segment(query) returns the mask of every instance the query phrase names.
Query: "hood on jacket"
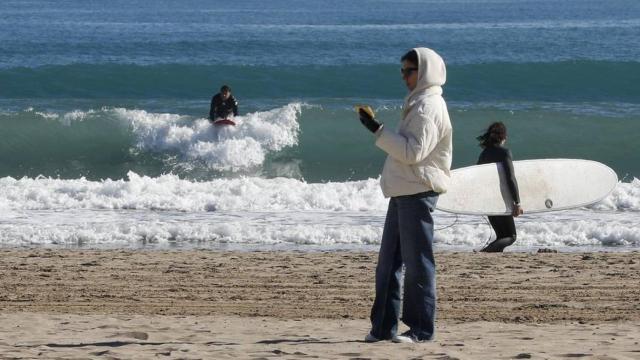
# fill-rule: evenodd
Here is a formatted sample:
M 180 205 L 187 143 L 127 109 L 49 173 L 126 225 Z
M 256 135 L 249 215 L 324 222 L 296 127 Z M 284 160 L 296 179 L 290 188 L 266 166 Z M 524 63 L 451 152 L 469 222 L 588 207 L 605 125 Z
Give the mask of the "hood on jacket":
M 413 95 L 431 87 L 444 85 L 446 81 L 446 68 L 443 59 L 432 49 L 420 47 L 422 48 L 414 48 L 418 56 L 418 77 L 416 87 L 407 95 L 406 100 L 407 105 Z

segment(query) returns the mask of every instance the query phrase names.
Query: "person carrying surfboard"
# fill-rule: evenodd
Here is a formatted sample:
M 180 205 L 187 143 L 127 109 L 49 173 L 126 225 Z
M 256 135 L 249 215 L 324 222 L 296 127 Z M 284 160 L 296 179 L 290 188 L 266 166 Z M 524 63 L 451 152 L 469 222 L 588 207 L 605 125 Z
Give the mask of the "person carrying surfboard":
M 220 88 L 220 92 L 212 97 L 209 115 L 209 120 L 213 122 L 220 119 L 225 120 L 229 120 L 230 115 L 237 116 L 238 112 L 238 102 L 231 93 L 231 89 L 228 85 L 224 85 Z
M 510 150 L 504 147 L 507 137 L 507 127 L 501 122 L 495 122 L 488 127 L 483 135 L 476 137 L 483 149 L 480 155 L 477 164 L 500 163 L 504 170 L 506 183 L 513 201 L 513 206 L 512 215 L 500 216 L 488 216 L 489 221 L 496 234 L 496 239 L 479 251 L 483 252 L 501 252 L 508 246 L 512 245 L 516 240 L 516 231 L 514 218 L 524 213 L 520 203 L 518 184 L 515 175 L 512 159 L 512 155 Z
M 388 153 L 382 172 L 380 183 L 384 196 L 390 199 L 384 227 L 376 272 L 376 295 L 371 312 L 371 331 L 365 338 L 366 343 L 387 340 L 410 343 L 433 340 L 435 331 L 436 297 L 435 274 L 436 270 L 433 252 L 434 223 L 431 214 L 435 207 L 439 194 L 446 192 L 450 179 L 450 171 L 452 156 L 452 129 L 446 103 L 442 96 L 442 86 L 446 80 L 446 70 L 444 60 L 434 51 L 427 48 L 414 48 L 401 58 L 401 75 L 409 91 L 404 102 L 402 118 L 396 131 L 389 129 L 375 119 L 369 107 L 360 107 L 358 111 L 362 124 L 376 136 L 376 146 Z M 410 328 L 403 334 L 397 335 L 398 320 L 400 313 L 400 285 L 403 263 L 405 267 L 402 321 Z

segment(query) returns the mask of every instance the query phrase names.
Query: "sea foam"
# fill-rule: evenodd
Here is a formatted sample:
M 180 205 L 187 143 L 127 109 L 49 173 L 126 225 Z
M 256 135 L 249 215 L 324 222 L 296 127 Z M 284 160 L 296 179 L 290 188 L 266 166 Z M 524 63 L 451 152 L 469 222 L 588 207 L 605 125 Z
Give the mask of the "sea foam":
M 150 113 L 143 110 L 133 110 L 118 108 L 111 110 L 120 118 L 130 123 L 137 141 L 137 147 L 141 150 L 157 152 L 175 151 L 186 160 L 199 160 L 211 169 L 225 171 L 237 171 L 262 165 L 268 152 L 275 152 L 297 144 L 299 128 L 297 117 L 301 110 L 301 104 L 295 103 L 283 107 L 263 112 L 256 112 L 234 118 L 237 126 L 212 126 L 207 119 L 194 119 L 190 117 L 173 114 Z
M 137 109 L 103 107 L 99 109 L 77 110 L 58 114 L 44 111 L 36 111 L 32 108 L 24 109 L 23 114 L 33 113 L 41 120 L 58 122 L 66 128 L 64 134 L 74 139 L 82 139 L 87 128 L 75 129 L 84 121 L 90 130 L 100 131 L 104 138 L 122 135 L 117 131 L 118 127 L 125 128 L 133 141 L 130 151 L 134 154 L 151 154 L 171 164 L 170 168 L 183 169 L 195 169 L 228 172 L 243 172 L 261 167 L 268 155 L 298 145 L 298 136 L 300 129 L 298 118 L 305 104 L 291 103 L 284 106 L 265 111 L 259 111 L 235 117 L 236 126 L 213 126 L 207 119 L 172 113 L 158 113 Z M 21 145 L 28 147 L 34 146 L 28 142 Z M 74 131 L 79 133 L 73 138 Z
M 387 204 L 379 188 L 379 179 L 342 182 L 312 183 L 290 178 L 273 178 L 247 177 L 229 178 L 206 181 L 194 181 L 183 179 L 175 175 L 165 175 L 158 177 L 147 177 L 129 171 L 127 179 L 114 180 L 90 181 L 83 178 L 67 180 L 40 177 L 15 179 L 10 177 L 0 178 L 0 204 L 13 209 L 47 210 L 68 209 L 140 209 L 189 212 L 230 211 L 316 210 L 321 211 L 385 211 Z M 610 211 L 635 212 L 640 211 L 640 179 L 635 179 L 629 183 L 620 182 L 613 192 L 600 202 L 588 208 L 597 211 Z
M 90 181 L 83 178 L 68 180 L 45 178 L 29 178 L 15 179 L 8 177 L 0 179 L 0 203 L 4 203 L 14 209 L 45 210 L 68 209 L 137 209 L 194 212 L 208 211 L 253 210 L 265 211 L 278 210 L 327 210 L 344 211 L 349 210 L 360 211 L 385 209 L 386 203 L 379 189 L 379 183 L 377 179 L 348 182 L 322 183 L 311 183 L 289 178 L 279 178 L 269 179 L 254 177 L 243 177 L 199 182 L 182 179 L 175 175 L 165 175 L 155 178 L 144 176 L 129 171 L 128 180 L 116 180 Z
M 67 180 L 44 178 L 0 178 L 0 243 L 7 245 L 52 245 L 106 247 L 174 246 L 187 247 L 204 247 L 237 246 L 242 248 L 283 246 L 294 249 L 316 248 L 331 249 L 349 247 L 373 250 L 380 243 L 387 204 L 380 191 L 378 179 L 330 183 L 309 183 L 295 179 L 246 177 L 197 182 L 169 175 L 152 178 L 130 172 L 126 180 L 91 181 L 84 179 Z M 620 183 L 611 195 L 599 203 L 587 208 L 521 216 L 517 219 L 518 239 L 515 249 L 534 249 L 538 247 L 553 247 L 563 251 L 575 249 L 636 249 L 640 247 L 639 196 L 640 181 L 636 179 L 630 183 Z M 480 216 L 460 216 L 436 211 L 434 215 L 436 231 L 435 243 L 437 249 L 456 249 L 466 251 L 479 248 L 493 236 L 486 219 Z

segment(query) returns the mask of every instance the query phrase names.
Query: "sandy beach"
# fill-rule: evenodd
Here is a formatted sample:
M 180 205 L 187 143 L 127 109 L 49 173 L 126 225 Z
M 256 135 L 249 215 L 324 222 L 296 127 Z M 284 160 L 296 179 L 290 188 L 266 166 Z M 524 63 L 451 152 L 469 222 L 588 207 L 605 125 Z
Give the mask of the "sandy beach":
M 376 358 L 565 358 L 640 359 L 640 283 L 637 279 L 640 262 L 639 253 L 512 253 L 500 254 L 438 253 L 438 332 L 436 342 L 416 345 L 399 345 L 388 342 L 367 345 L 361 341 L 368 330 L 368 314 L 373 298 L 373 275 L 377 254 L 354 252 L 258 252 L 87 250 L 7 249 L 0 251 L 0 358 L 149 358 L 159 356 L 170 358 Z

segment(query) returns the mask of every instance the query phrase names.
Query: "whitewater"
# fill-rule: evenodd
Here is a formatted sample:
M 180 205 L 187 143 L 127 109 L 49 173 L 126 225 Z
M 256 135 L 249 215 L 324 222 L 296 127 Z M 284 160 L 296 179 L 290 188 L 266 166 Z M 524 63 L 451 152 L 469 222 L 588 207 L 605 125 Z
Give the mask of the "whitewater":
M 415 45 L 435 48 L 446 60 L 448 77 L 444 92 L 454 128 L 454 169 L 475 164 L 480 150 L 475 139 L 491 121 L 503 121 L 509 129 L 508 146 L 516 159 L 575 158 L 600 161 L 615 170 L 621 182 L 605 200 L 586 208 L 516 218 L 518 241 L 508 250 L 531 251 L 546 247 L 564 251 L 624 251 L 640 249 L 640 167 L 637 146 L 640 141 L 640 80 L 640 6 L 636 0 L 612 0 L 607 2 L 506 0 L 448 1 L 295 1 L 260 2 L 240 0 L 220 5 L 209 1 L 169 2 L 127 1 L 114 4 L 74 0 L 60 1 L 0 1 L 0 164 L 0 246 L 108 248 L 204 248 L 324 250 L 340 249 L 377 250 L 387 205 L 379 189 L 379 176 L 386 155 L 374 146 L 372 136 L 359 124 L 353 104 L 371 104 L 381 122 L 393 129 L 399 121 L 405 89 L 399 71 L 399 57 Z M 436 249 L 468 251 L 481 247 L 493 235 L 484 217 L 459 216 L 436 211 Z M 207 121 L 210 99 L 224 83 L 230 85 L 241 105 L 236 127 L 216 128 Z
M 285 176 L 262 177 L 266 159 L 286 150 L 299 147 L 301 128 L 299 121 L 300 113 L 315 106 L 299 103 L 292 103 L 271 110 L 251 112 L 237 118 L 237 127 L 214 127 L 205 118 L 169 113 L 156 113 L 138 109 L 106 107 L 95 110 L 76 110 L 59 113 L 29 108 L 16 112 L 28 120 L 49 123 L 67 137 L 65 147 L 84 140 L 79 135 L 87 136 L 78 127 L 89 124 L 92 132 L 98 124 L 107 123 L 107 132 L 100 135 L 124 137 L 120 143 L 136 161 L 149 157 L 160 163 L 165 174 L 149 176 L 131 170 L 121 179 L 60 178 L 48 176 L 0 178 L 0 242 L 5 246 L 56 246 L 102 248 L 125 247 L 257 249 L 295 249 L 318 250 L 352 249 L 373 250 L 380 242 L 387 202 L 381 194 L 378 178 L 349 181 L 307 182 L 293 164 Z M 518 243 L 513 249 L 521 251 L 547 247 L 565 251 L 604 250 L 626 251 L 640 247 L 640 180 L 633 178 L 620 183 L 607 198 L 587 208 L 525 216 L 517 219 Z M 491 238 L 492 234 L 485 217 L 461 216 L 435 211 L 437 249 L 468 251 L 479 248 Z M 209 175 L 199 179 L 191 175 L 201 172 Z
M 331 183 L 308 183 L 297 179 L 244 177 L 199 182 L 182 179 L 175 175 L 165 175 L 155 178 L 140 175 L 130 172 L 127 179 L 95 181 L 83 179 L 68 180 L 45 178 L 0 178 L 0 243 L 11 246 L 61 246 L 101 248 L 124 247 L 236 248 L 248 250 L 261 248 L 322 250 L 349 249 L 372 250 L 380 241 L 387 201 L 381 195 L 378 179 Z M 516 250 L 527 250 L 549 247 L 563 251 L 606 250 L 624 251 L 637 249 L 640 244 L 640 180 L 635 179 L 629 183 L 620 183 L 607 198 L 589 207 L 574 210 L 523 216 L 517 219 L 519 235 Z M 436 211 L 436 248 L 443 250 L 470 251 L 483 245 L 492 235 L 484 216 L 459 216 Z
M 72 137 L 78 122 L 107 122 L 113 127 L 123 127 L 133 137 L 132 152 L 146 152 L 158 155 L 167 163 L 174 159 L 177 165 L 188 169 L 198 165 L 213 170 L 236 172 L 242 170 L 249 170 L 264 163 L 266 153 L 279 151 L 284 148 L 296 145 L 299 126 L 296 118 L 303 105 L 299 103 L 293 103 L 286 106 L 263 112 L 250 113 L 236 118 L 236 126 L 212 126 L 208 119 L 169 113 L 152 113 L 138 109 L 114 108 L 104 107 L 98 110 L 75 110 L 61 114 L 39 111 L 29 108 L 17 114 L 35 115 L 35 120 L 60 123 L 63 131 Z M 80 143 L 87 141 L 81 137 L 85 133 L 73 139 Z M 69 144 L 60 144 L 57 146 L 69 146 Z M 105 137 L 111 134 L 102 133 Z M 106 152 L 111 149 L 101 149 Z
M 67 180 L 44 178 L 0 178 L 0 243 L 12 246 L 61 246 L 101 248 L 124 247 L 236 248 L 249 249 L 271 248 L 320 250 L 345 249 L 370 250 L 380 242 L 387 202 L 380 193 L 378 179 L 331 183 L 307 183 L 301 180 L 282 178 L 268 179 L 253 177 L 196 182 L 169 175 L 153 178 L 130 173 L 127 179 L 96 181 L 81 179 Z M 563 251 L 600 249 L 621 251 L 637 249 L 640 244 L 640 180 L 635 179 L 630 183 L 619 183 L 613 193 L 599 203 L 583 209 L 523 216 L 516 221 L 519 233 L 516 251 L 549 247 Z M 435 211 L 437 249 L 467 251 L 478 248 L 489 239 L 492 233 L 483 216 L 461 216 Z

